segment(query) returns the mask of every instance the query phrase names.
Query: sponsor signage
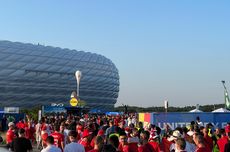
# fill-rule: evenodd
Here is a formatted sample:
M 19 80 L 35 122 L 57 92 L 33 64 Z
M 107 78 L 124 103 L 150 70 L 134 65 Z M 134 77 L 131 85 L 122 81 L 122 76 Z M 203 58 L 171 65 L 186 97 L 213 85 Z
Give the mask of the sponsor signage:
M 43 110 L 42 108 L 43 112 L 42 110 L 43 114 L 48 113 L 65 113 L 66 111 L 65 107 L 61 106 L 43 106 Z
M 196 121 L 196 117 L 198 117 L 199 116 L 203 126 L 205 126 L 209 123 L 213 123 L 211 124 L 215 127 L 214 128 L 220 127 L 221 128 L 225 127 L 228 122 L 230 122 L 230 113 L 226 113 L 220 112 L 221 113 L 202 112 L 196 113 L 184 112 L 178 113 L 180 112 L 173 112 L 169 113 L 140 113 L 139 116 L 139 120 L 143 122 L 144 122 L 145 125 L 152 124 L 154 124 L 158 126 L 162 129 L 166 129 L 165 128 L 167 124 L 173 130 L 178 127 L 182 127 L 189 126 L 191 121 Z
M 78 105 L 78 101 L 77 98 L 73 98 L 75 97 L 71 98 L 70 103 L 71 106 L 77 106 Z
M 19 113 L 19 107 L 4 107 L 4 113 Z

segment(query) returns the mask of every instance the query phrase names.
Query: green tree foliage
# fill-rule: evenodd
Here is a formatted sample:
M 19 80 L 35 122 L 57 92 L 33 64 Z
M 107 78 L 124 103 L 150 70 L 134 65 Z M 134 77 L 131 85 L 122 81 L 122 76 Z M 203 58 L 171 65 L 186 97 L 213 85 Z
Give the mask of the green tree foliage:
M 165 108 L 163 107 L 147 107 L 147 108 L 132 106 L 128 106 L 128 112 L 165 112 Z M 189 111 L 194 109 L 197 107 L 193 106 L 186 106 L 184 107 L 170 107 L 168 108 L 168 112 L 189 112 Z M 224 107 L 224 104 L 215 104 L 213 105 L 208 105 L 200 106 L 199 109 L 200 110 L 204 112 L 210 112 L 214 110 L 219 108 Z M 115 107 L 114 110 L 118 112 L 122 112 L 124 111 L 124 107 L 122 106 L 118 106 L 120 107 Z
M 27 109 L 22 109 L 21 108 L 20 113 L 23 113 L 27 115 L 34 120 L 36 120 L 37 122 L 38 118 L 38 111 L 42 108 L 38 107 L 34 107 L 30 109 L 26 108 Z

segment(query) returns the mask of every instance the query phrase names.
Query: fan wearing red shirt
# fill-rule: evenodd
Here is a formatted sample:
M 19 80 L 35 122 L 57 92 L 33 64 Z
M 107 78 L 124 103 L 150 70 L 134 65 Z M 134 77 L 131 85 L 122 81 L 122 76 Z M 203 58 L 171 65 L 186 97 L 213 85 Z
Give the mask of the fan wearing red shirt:
M 25 131 L 25 135 L 27 139 L 31 140 L 32 144 L 34 140 L 35 140 L 34 137 L 35 130 L 34 127 L 33 127 L 31 122 L 29 121 L 23 125 L 26 127 L 24 127 Z
M 221 129 L 220 134 L 221 132 L 221 138 L 218 139 L 217 142 L 218 147 L 220 152 L 224 152 L 225 143 L 226 145 L 228 142 L 228 137 L 226 135 L 228 133 L 227 131 L 225 135 L 225 131 L 224 129 Z
M 80 123 L 76 125 L 76 131 L 78 134 L 77 140 L 80 140 L 82 136 L 83 132 L 83 128 L 84 130 L 82 123 L 81 125 Z
M 205 145 L 205 141 L 203 136 L 201 135 L 194 135 L 193 140 L 194 138 L 195 145 L 196 143 L 197 148 L 195 152 L 212 152 L 212 150 L 210 150 L 210 148 L 206 146 Z
M 29 122 L 25 122 L 25 127 L 24 125 L 25 132 L 25 136 L 28 140 L 29 139 L 29 135 L 30 137 L 29 132 L 30 132 L 29 127 Z
M 97 124 L 100 124 L 101 123 L 101 119 L 99 115 L 97 118 Z
M 93 149 L 93 147 L 91 147 L 90 142 L 92 138 L 92 132 L 91 132 L 87 129 L 86 128 L 83 132 L 82 138 L 80 139 L 78 143 L 82 145 L 84 146 L 82 147 L 84 147 L 86 152 L 87 152 Z
M 18 123 L 17 122 L 16 127 L 19 129 L 23 129 L 21 128 L 25 129 L 25 124 L 21 118 Z
M 46 146 L 46 139 L 50 134 L 49 135 L 50 129 L 50 128 L 48 124 L 44 121 L 41 126 L 41 133 L 42 143 L 42 147 L 45 148 Z
M 208 128 L 204 128 L 203 131 L 205 144 L 212 150 L 213 148 L 213 140 L 212 139 L 208 134 L 209 131 Z
M 170 152 L 170 147 L 173 142 L 169 141 L 166 137 L 163 137 L 162 140 L 161 144 L 160 142 L 160 147 L 161 151 L 168 152 Z
M 14 138 L 16 138 L 16 136 L 14 132 L 14 126 L 15 126 L 13 122 L 10 122 L 8 125 L 9 128 L 6 134 L 6 141 L 7 145 L 10 145 Z
M 129 135 L 127 142 L 128 140 L 129 149 L 131 149 L 131 151 L 138 151 L 139 136 L 139 132 L 137 128 L 133 128 L 132 130 L 132 134 L 130 134 L 130 137 Z
M 57 147 L 61 148 L 63 151 L 64 147 L 64 135 L 60 133 L 59 132 L 60 126 L 56 125 L 55 124 L 54 131 L 51 135 L 54 139 L 54 145 Z
M 148 141 L 149 139 L 150 133 L 147 131 L 142 131 L 140 135 L 140 138 L 141 144 L 138 145 L 138 152 L 155 152 L 155 151 L 151 145 L 150 145 Z
M 156 142 L 154 138 L 150 138 L 149 141 L 149 143 L 153 148 L 156 152 L 160 152 L 160 147 L 158 143 L 159 142 Z
M 95 143 L 94 143 L 96 139 L 97 136 L 99 136 L 101 136 L 104 140 L 105 138 L 104 131 L 102 129 L 98 131 L 97 135 L 92 139 L 90 143 L 91 147 L 94 147 Z
M 121 133 L 119 137 L 119 143 L 120 141 L 118 148 L 119 151 L 122 152 L 129 152 L 129 148 L 130 148 L 127 141 L 127 137 L 125 133 Z
M 101 152 L 104 146 L 104 138 L 100 136 L 96 136 L 96 138 L 94 140 L 94 149 L 93 149 L 88 152 Z

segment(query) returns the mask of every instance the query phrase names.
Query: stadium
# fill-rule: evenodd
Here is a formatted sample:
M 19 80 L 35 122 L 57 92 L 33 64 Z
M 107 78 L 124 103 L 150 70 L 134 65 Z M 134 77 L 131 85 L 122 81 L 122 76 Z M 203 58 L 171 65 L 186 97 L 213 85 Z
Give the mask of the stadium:
M 0 41 L 0 107 L 22 107 L 26 108 L 44 105 L 50 105 L 51 103 L 62 104 L 69 107 L 69 102 L 72 91 L 77 89 L 77 82 L 74 74 L 79 69 L 82 73 L 80 85 L 80 99 L 86 101 L 86 106 L 92 109 L 99 109 L 105 111 L 112 110 L 117 100 L 119 91 L 119 76 L 117 68 L 111 60 L 101 55 L 93 53 L 60 48 L 40 45 L 27 44 L 16 42 L 4 41 Z

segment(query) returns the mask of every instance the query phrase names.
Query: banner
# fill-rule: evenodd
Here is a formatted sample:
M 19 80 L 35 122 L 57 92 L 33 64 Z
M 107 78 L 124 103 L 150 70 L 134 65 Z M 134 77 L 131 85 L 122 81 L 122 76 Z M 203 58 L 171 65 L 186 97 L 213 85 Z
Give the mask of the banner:
M 170 113 L 151 113 L 150 119 L 152 119 L 147 123 L 152 124 L 154 124 L 158 126 L 162 129 L 164 129 L 167 124 L 173 130 L 178 127 L 185 127 L 190 125 L 191 121 L 196 121 L 196 117 L 199 116 L 203 126 L 205 126 L 209 123 L 213 123 L 211 124 L 215 127 L 214 128 L 220 127 L 218 128 L 223 128 L 229 121 L 230 123 L 230 113 L 215 113 L 207 112 L 209 113 L 201 112 L 203 113 L 198 113 L 180 112 L 182 113 L 177 112 L 175 112 Z M 148 122 L 148 114 L 139 114 L 139 121 L 146 123 L 147 120 Z M 143 120 L 144 118 L 144 122 Z
M 148 127 L 152 119 L 151 116 L 152 118 L 152 113 L 139 113 L 138 118 L 139 116 L 139 121 L 142 122 L 143 122 L 143 124 L 144 128 Z
M 3 116 L 5 116 L 9 122 L 17 122 L 21 119 L 24 119 L 25 118 L 25 114 L 21 113 L 17 114 L 15 113 L 0 113 L 0 120 L 2 120 Z
M 61 106 L 43 106 L 43 113 L 42 111 L 43 114 L 50 113 L 66 113 L 66 111 L 65 107 Z

